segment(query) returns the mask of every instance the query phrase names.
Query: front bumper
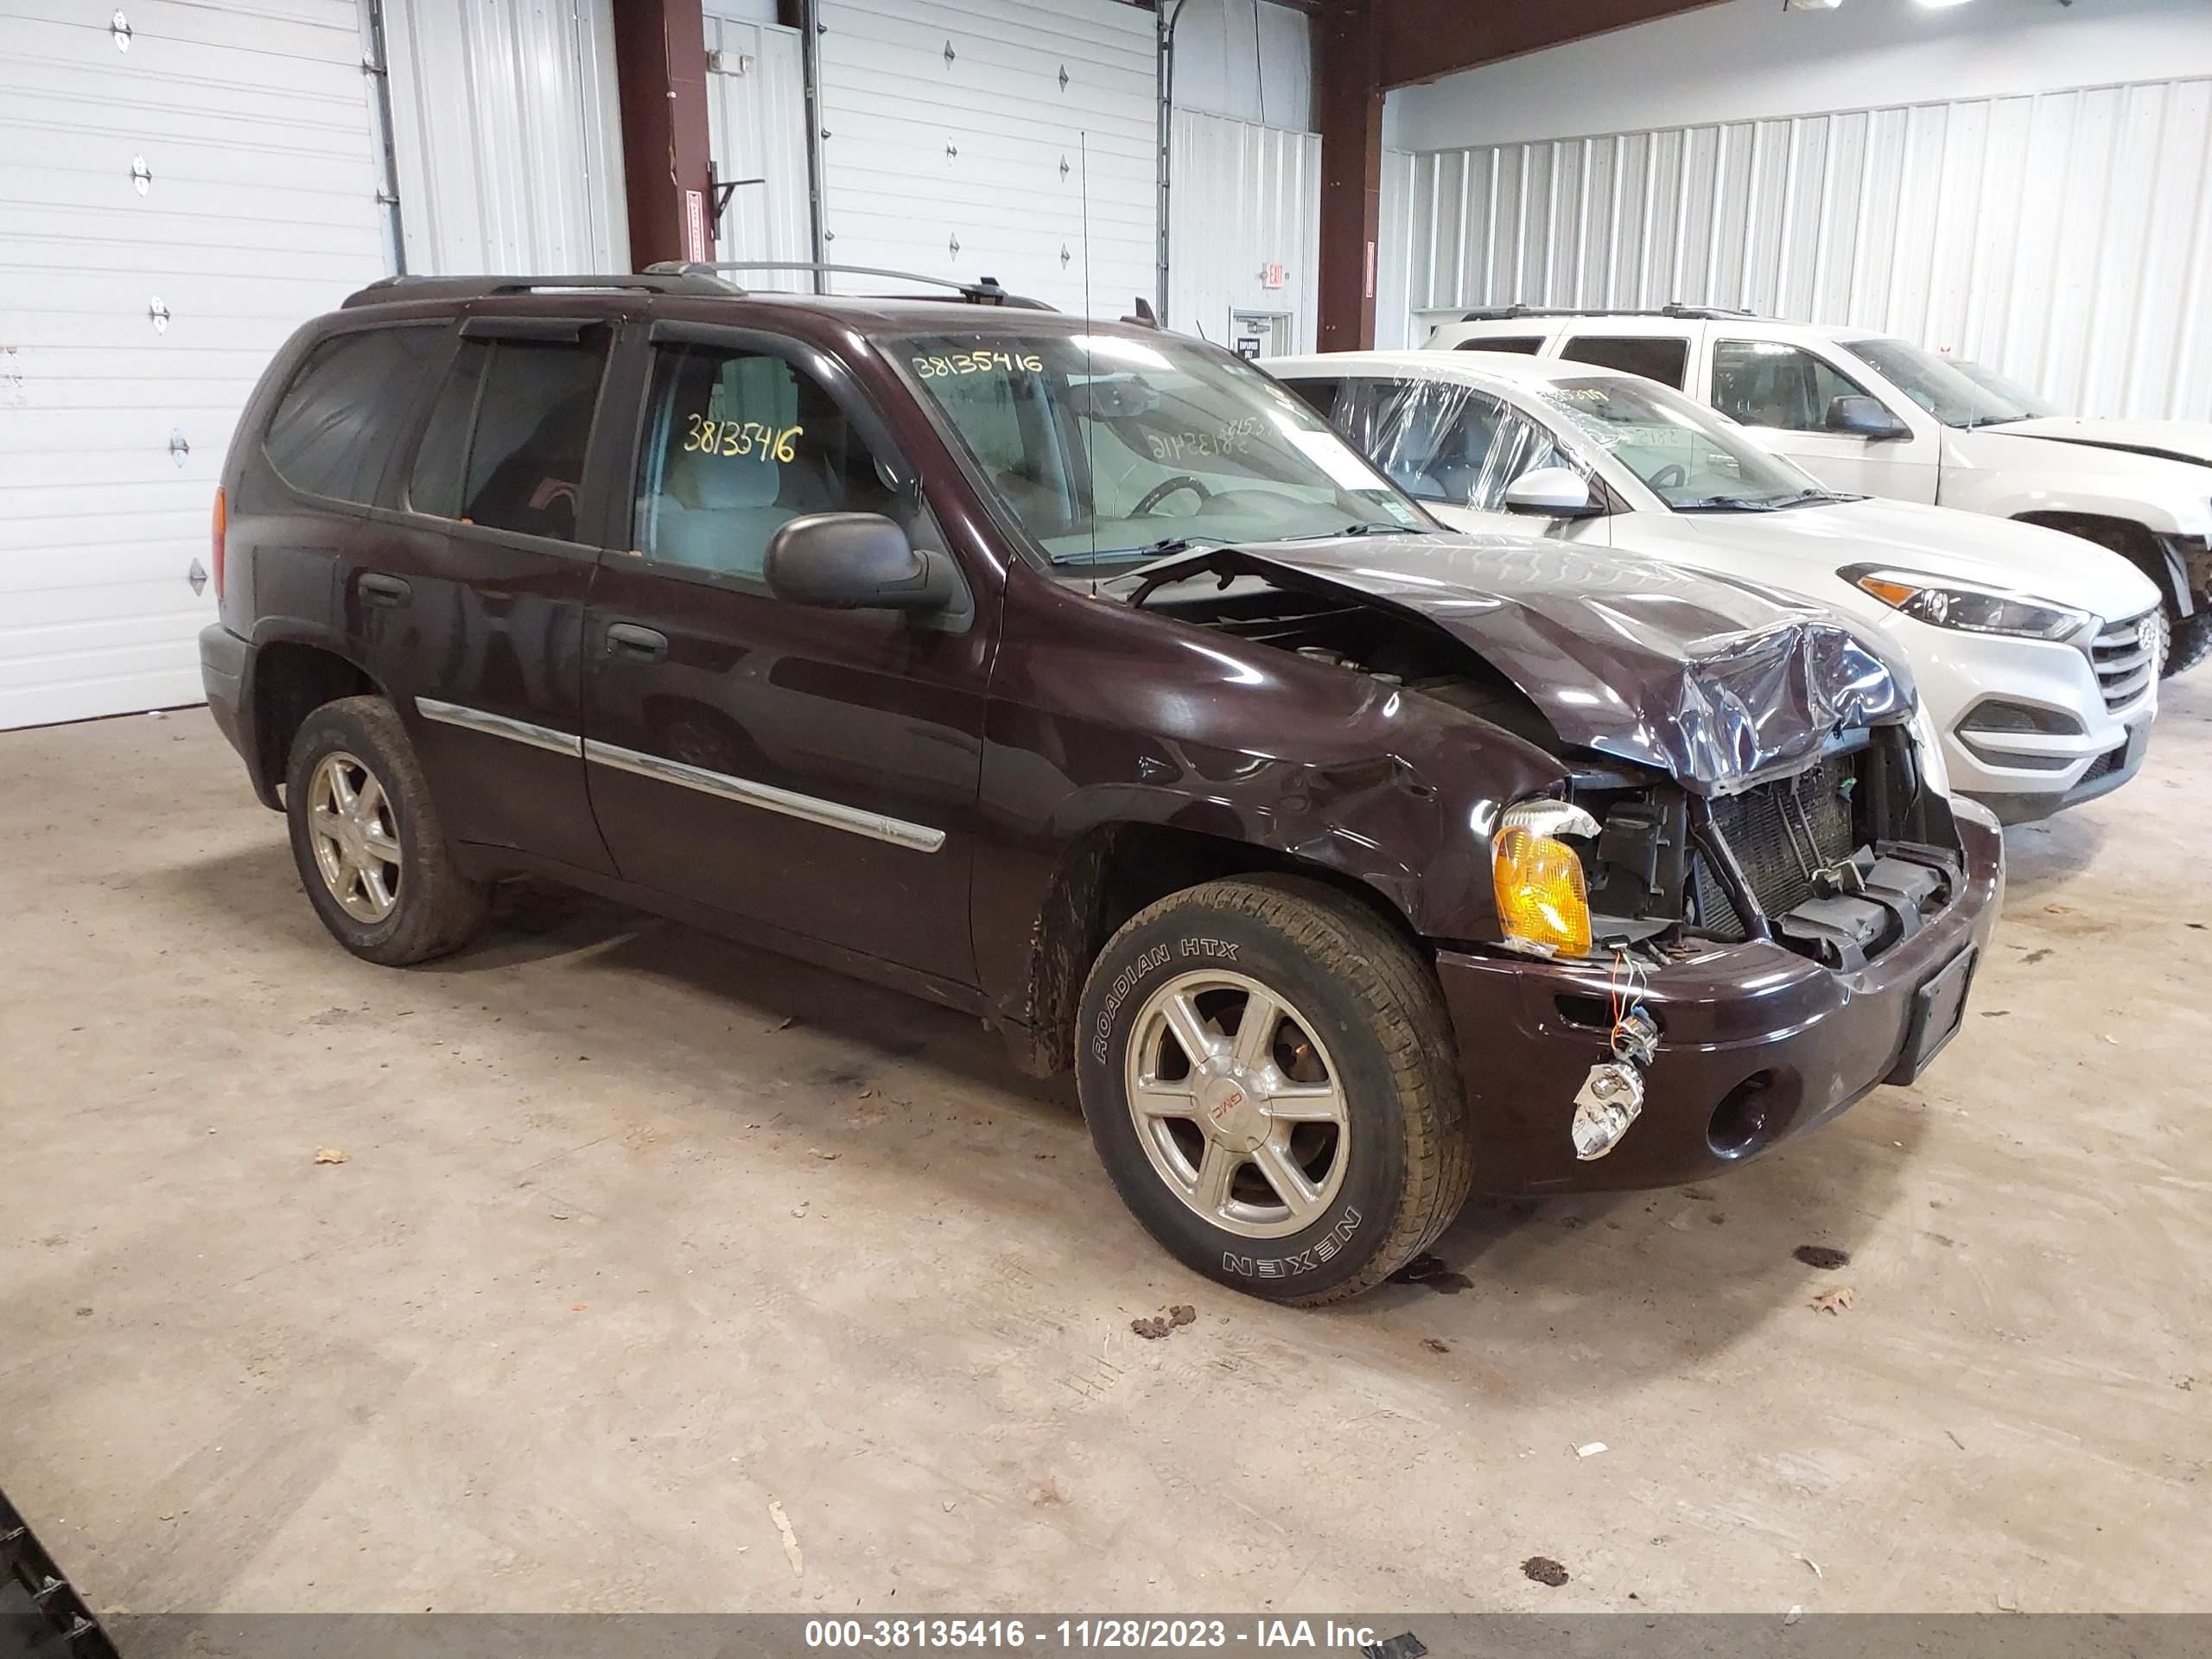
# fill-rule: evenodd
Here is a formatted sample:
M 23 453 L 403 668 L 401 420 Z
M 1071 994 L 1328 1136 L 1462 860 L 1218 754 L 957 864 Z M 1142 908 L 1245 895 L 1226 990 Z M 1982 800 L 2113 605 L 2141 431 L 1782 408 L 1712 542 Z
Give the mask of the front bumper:
M 1838 1114 L 1884 1081 L 1910 1082 L 1916 994 L 1968 950 L 1986 951 L 1999 910 L 2004 879 L 2001 831 L 1968 808 L 1957 814 L 1967 870 L 1960 890 L 1943 911 L 1858 973 L 1835 973 L 1775 943 L 1706 944 L 1694 957 L 1654 972 L 1643 997 L 1663 1033 L 1647 1074 L 1643 1112 L 1609 1154 L 1587 1163 L 1576 1160 L 1568 1134 L 1574 1096 L 1592 1065 L 1607 1058 L 1605 965 L 1440 951 L 1437 965 L 1460 1056 L 1478 1190 L 1499 1194 L 1632 1189 L 1681 1185 L 1717 1173 Z M 1948 1022 L 1917 1047 L 1923 1059 L 1956 1027 Z
M 1920 627 L 1913 639 L 1921 648 L 1912 663 L 1923 702 L 1942 734 L 1949 789 L 1986 804 L 2006 823 L 2030 822 L 2118 787 L 2139 767 L 2157 706 L 2156 679 L 2145 659 L 2131 673 L 2133 659 L 2100 638 L 2092 652 L 2075 643 L 2031 641 Z
M 2126 726 L 2125 741 L 2099 756 L 2069 789 L 2045 793 L 1966 791 L 2007 824 L 2032 823 L 2117 789 L 2134 777 L 2143 763 L 2150 738 L 2152 718 L 2147 712 Z

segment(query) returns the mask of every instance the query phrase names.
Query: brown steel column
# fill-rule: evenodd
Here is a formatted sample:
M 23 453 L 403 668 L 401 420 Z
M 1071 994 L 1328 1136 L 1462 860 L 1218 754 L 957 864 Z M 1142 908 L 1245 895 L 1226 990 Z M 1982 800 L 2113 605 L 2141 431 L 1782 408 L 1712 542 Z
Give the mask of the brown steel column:
M 612 12 L 632 266 L 639 270 L 657 261 L 713 258 L 703 15 L 698 0 L 613 0 Z
M 1322 12 L 1313 19 L 1317 106 L 1322 143 L 1318 346 L 1324 351 L 1367 349 L 1374 343 L 1380 214 L 1383 98 L 1380 78 L 1379 29 L 1369 0 L 1351 0 L 1340 8 Z

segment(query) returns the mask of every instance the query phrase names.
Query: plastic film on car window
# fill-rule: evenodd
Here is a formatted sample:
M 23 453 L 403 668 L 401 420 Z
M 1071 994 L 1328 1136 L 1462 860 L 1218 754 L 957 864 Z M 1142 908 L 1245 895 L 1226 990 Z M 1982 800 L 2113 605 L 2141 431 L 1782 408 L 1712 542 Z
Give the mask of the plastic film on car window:
M 1501 511 L 1506 489 L 1528 471 L 1566 466 L 1587 477 L 1588 466 L 1561 451 L 1542 428 L 1492 395 L 1470 384 L 1446 378 L 1370 383 L 1339 418 L 1354 443 L 1411 496 L 1426 502 L 1481 511 Z

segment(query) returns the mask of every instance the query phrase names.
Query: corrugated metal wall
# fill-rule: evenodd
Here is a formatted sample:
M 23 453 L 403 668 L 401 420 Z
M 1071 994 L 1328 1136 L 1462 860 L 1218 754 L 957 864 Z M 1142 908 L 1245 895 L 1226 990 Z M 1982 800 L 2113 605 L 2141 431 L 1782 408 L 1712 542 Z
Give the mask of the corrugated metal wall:
M 549 3 L 543 0 L 386 0 L 385 24 L 403 231 L 409 270 L 426 273 L 620 271 L 630 267 L 608 0 Z
M 1292 337 L 1277 349 L 1311 352 L 1315 345 L 1319 194 L 1319 137 L 1179 109 L 1173 114 L 1168 326 L 1180 332 L 1202 332 L 1217 344 L 1227 344 L 1230 319 L 1236 310 L 1290 314 Z M 1287 267 L 1283 287 L 1265 287 L 1264 267 L 1272 262 Z
M 707 87 L 711 151 L 720 181 L 760 180 L 735 188 L 722 217 L 714 257 L 798 262 L 812 258 L 802 41 L 797 30 L 728 16 L 747 0 L 709 0 L 704 18 L 709 60 Z M 737 278 L 747 288 L 811 291 L 811 278 L 798 273 L 753 272 Z
M 822 0 L 819 54 L 825 251 L 831 262 L 891 267 L 969 281 L 985 274 L 1070 312 L 1119 315 L 1156 289 L 1156 61 L 1154 13 L 1108 0 Z
M 1402 239 L 1385 235 L 1386 253 L 1402 257 L 1413 340 L 1458 308 L 1503 303 L 1649 306 L 1679 300 L 1885 330 L 1987 363 L 2080 413 L 2212 418 L 2212 330 L 2202 316 L 2212 283 L 2212 79 L 2124 85 L 1421 154 L 1411 157 Z

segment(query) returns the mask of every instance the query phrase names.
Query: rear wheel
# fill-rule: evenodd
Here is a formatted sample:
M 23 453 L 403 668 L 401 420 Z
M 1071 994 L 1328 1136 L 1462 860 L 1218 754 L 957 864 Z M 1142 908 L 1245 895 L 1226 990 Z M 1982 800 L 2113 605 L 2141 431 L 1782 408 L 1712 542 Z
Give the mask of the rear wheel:
M 383 698 L 363 695 L 322 705 L 308 716 L 294 741 L 288 768 L 285 802 L 295 860 L 308 895 L 327 929 L 347 950 L 374 963 L 397 966 L 424 961 L 456 950 L 476 931 L 488 910 L 488 888 L 461 875 L 454 867 L 418 762 L 396 711 Z
M 1130 920 L 1103 950 L 1086 982 L 1079 1023 L 1078 1081 L 1085 1117 L 1103 1161 L 1129 1209 L 1166 1248 L 1196 1270 L 1235 1288 L 1281 1301 L 1315 1304 L 1351 1296 L 1382 1281 L 1435 1238 L 1458 1211 L 1471 1183 L 1471 1162 L 1451 1031 L 1433 976 L 1414 949 L 1365 906 L 1316 882 L 1262 875 L 1209 883 L 1164 899 Z

